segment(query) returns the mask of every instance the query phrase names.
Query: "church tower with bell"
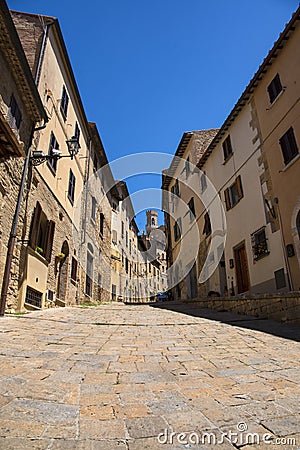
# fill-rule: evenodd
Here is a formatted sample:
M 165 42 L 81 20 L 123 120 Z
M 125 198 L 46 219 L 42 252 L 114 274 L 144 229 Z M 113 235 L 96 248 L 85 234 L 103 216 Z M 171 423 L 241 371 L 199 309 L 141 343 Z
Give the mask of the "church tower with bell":
M 147 210 L 146 213 L 147 220 L 146 227 L 146 233 L 148 238 L 151 232 L 151 231 L 157 228 L 158 228 L 158 212 L 155 210 Z

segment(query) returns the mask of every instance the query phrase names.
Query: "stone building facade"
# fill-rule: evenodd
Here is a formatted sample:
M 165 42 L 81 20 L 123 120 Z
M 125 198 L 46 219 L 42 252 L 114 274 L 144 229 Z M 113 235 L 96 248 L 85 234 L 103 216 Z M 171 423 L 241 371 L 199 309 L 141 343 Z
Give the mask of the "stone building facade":
M 257 86 L 254 85 L 252 101 L 256 112 L 256 119 L 260 126 L 260 137 L 262 153 L 261 164 L 264 168 L 262 175 L 262 186 L 270 217 L 276 229 L 280 229 L 281 241 L 287 272 L 286 284 L 291 291 L 300 291 L 300 185 L 299 181 L 300 165 L 300 108 L 299 104 L 300 90 L 299 82 L 300 70 L 300 57 L 299 53 L 300 35 L 300 7 L 295 13 L 264 62 L 260 70 L 261 79 L 257 80 Z M 277 281 L 284 283 L 283 279 Z
M 174 265 L 182 248 L 184 235 L 188 236 L 192 226 L 186 222 L 193 216 L 198 232 L 197 256 L 193 265 L 187 264 L 173 273 L 174 296 L 178 298 L 195 298 L 199 296 L 216 295 L 226 296 L 273 293 L 280 294 L 299 289 L 300 283 L 298 247 L 300 232 L 299 193 L 299 89 L 297 78 L 300 66 L 298 51 L 300 37 L 298 9 L 252 79 L 233 109 L 204 151 L 197 155 L 198 160 L 192 170 L 188 170 L 191 161 L 190 154 L 196 133 L 184 133 L 172 164 L 163 174 L 163 187 L 169 195 L 165 195 L 165 204 L 170 214 L 167 218 L 168 230 L 168 250 L 169 266 Z M 187 206 L 187 211 L 178 215 L 180 200 Z M 221 224 L 219 228 L 214 227 L 219 213 Z M 214 199 L 220 204 L 217 208 L 212 205 Z M 176 282 L 182 273 L 184 278 L 180 283 Z M 177 161 L 176 156 L 184 157 L 184 161 Z
M 20 191 L 20 186 L 26 157 L 32 144 L 32 137 L 33 129 L 44 123 L 47 118 L 16 30 L 5 2 L 3 0 L 0 4 L 0 288 L 1 290 L 9 243 L 11 243 L 10 236 L 18 199 L 23 203 L 24 197 Z M 16 242 L 10 273 L 8 296 L 6 303 L 6 307 L 16 307 L 19 284 L 19 267 L 21 244 Z M 18 234 L 21 235 L 24 218 L 24 210 L 22 208 L 18 223 Z

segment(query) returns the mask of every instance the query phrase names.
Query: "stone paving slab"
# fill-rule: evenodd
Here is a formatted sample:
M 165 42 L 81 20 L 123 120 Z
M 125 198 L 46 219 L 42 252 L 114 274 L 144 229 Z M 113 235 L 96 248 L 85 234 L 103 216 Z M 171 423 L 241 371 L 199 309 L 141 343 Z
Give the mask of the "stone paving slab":
M 6 316 L 0 319 L 0 449 L 21 450 L 74 450 L 150 450 L 208 449 L 213 447 L 221 449 L 242 448 L 246 450 L 270 448 L 270 444 L 253 440 L 256 435 L 261 439 L 264 434 L 271 436 L 274 448 L 300 448 L 300 377 L 300 332 L 297 328 L 269 321 L 200 309 L 194 306 L 172 302 L 162 306 L 110 304 L 92 308 L 60 308 L 34 312 L 23 316 Z M 228 434 L 238 432 L 239 441 L 234 443 Z M 248 443 L 246 432 L 252 434 Z

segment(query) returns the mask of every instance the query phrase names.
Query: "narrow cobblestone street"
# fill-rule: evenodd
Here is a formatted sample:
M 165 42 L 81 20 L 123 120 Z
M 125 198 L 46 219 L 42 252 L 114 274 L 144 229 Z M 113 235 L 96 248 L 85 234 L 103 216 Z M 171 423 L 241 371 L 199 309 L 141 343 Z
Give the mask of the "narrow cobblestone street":
M 300 408 L 300 359 L 299 330 L 278 323 L 198 309 L 194 306 L 171 303 L 154 307 L 146 305 L 128 306 L 121 304 L 110 304 L 92 308 L 65 308 L 40 311 L 21 316 L 3 317 L 0 321 L 1 350 L 0 361 L 0 449 L 23 449 L 142 450 L 200 448 L 204 449 L 213 448 L 226 449 L 240 447 L 244 449 L 300 448 L 299 412 Z M 221 437 L 230 432 L 237 433 L 234 444 Z M 209 433 L 210 439 L 201 444 L 204 432 Z M 263 437 L 272 439 L 270 443 L 263 443 Z M 260 441 L 254 440 L 254 433 L 258 433 Z

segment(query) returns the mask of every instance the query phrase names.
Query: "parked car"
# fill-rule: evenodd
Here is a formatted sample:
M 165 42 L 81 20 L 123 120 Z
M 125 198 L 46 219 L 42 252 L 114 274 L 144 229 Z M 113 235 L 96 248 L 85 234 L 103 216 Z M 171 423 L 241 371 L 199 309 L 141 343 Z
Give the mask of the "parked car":
M 159 292 L 158 294 L 157 292 L 156 299 L 158 301 L 167 301 L 168 299 L 168 297 L 167 292 Z

